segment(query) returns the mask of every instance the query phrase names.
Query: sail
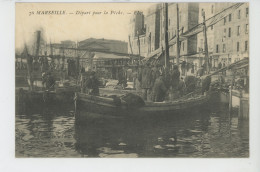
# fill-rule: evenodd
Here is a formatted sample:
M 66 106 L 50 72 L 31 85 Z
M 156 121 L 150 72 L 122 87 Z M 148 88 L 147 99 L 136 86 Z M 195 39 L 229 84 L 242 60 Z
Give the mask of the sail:
M 207 27 L 210 27 L 215 24 L 222 20 L 225 17 L 231 13 L 232 13 L 238 8 L 245 3 L 237 3 L 234 5 L 229 7 L 210 18 L 205 21 Z M 203 31 L 203 23 L 201 23 L 197 25 L 189 30 L 185 32 L 180 35 L 180 41 L 182 41 L 186 39 L 191 36 L 195 35 Z M 173 45 L 176 44 L 176 36 L 175 34 L 169 42 L 169 45 Z

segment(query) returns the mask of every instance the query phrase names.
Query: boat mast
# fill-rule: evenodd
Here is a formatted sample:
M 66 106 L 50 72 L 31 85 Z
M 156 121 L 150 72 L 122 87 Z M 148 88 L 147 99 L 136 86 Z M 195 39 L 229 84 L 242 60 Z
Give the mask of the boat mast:
M 53 56 L 53 49 L 51 41 L 50 42 L 50 51 L 51 59 Z
M 129 40 L 129 47 L 130 45 L 131 54 L 133 54 L 132 46 L 131 43 L 130 39 L 130 35 L 128 36 Z
M 165 27 L 164 25 L 165 40 L 165 68 L 168 69 L 169 69 L 169 49 L 168 34 L 168 3 L 164 3 L 164 15 L 165 23 L 164 21 Z
M 131 52 L 132 56 L 133 54 L 132 45 L 131 44 L 130 35 L 128 36 L 129 40 L 129 44 Z M 133 57 L 132 59 L 132 65 L 133 63 Z
M 139 61 L 139 65 L 141 65 L 141 61 L 140 52 L 140 45 L 139 32 L 137 30 L 138 43 L 138 47 Z
M 207 33 L 206 29 L 207 30 L 206 26 L 205 17 L 205 12 L 206 11 L 202 10 L 203 24 L 204 42 L 205 56 L 206 70 L 207 75 L 209 72 L 209 63 L 208 50 L 207 37 Z
M 36 48 L 35 61 L 38 61 L 39 55 L 40 43 L 41 35 L 41 31 L 37 31 L 37 37 L 36 44 Z
M 33 62 L 32 55 L 31 57 L 28 53 L 27 45 L 25 43 L 25 47 L 24 51 L 25 49 L 24 53 L 26 57 L 27 61 L 27 73 L 28 71 L 27 79 L 30 91 L 33 91 L 33 83 L 32 72 L 33 68 L 32 63 Z
M 78 78 L 81 68 L 80 67 L 80 59 L 78 53 L 78 40 L 76 43 L 76 47 L 75 51 L 76 59 L 77 69 L 77 73 L 76 74 Z
M 176 14 L 177 18 L 177 22 L 176 35 L 176 62 L 179 69 L 179 63 L 180 53 L 180 49 L 179 45 L 180 47 L 179 42 L 180 42 L 179 39 L 179 12 L 178 3 L 176 4 L 177 12 L 177 16 Z

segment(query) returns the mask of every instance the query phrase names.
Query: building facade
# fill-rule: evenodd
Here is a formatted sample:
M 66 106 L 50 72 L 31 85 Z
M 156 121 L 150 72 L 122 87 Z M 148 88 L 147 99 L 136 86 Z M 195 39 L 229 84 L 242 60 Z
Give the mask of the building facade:
M 226 65 L 234 62 L 241 59 L 249 57 L 249 2 L 242 5 L 232 13 L 227 16 L 222 20 L 215 25 L 214 40 L 214 47 L 213 54 L 215 60 L 216 58 L 217 63 L 222 63 L 222 65 Z M 232 3 L 216 3 L 216 9 L 220 11 L 233 5 Z
M 146 29 L 144 23 L 144 16 L 143 12 L 139 11 L 135 11 L 130 21 L 130 26 L 129 31 L 130 29 L 128 48 L 128 53 L 130 54 L 134 54 L 144 56 L 148 55 L 147 54 L 147 46 Z M 139 37 L 139 41 L 138 39 Z M 140 49 L 138 48 L 140 47 Z M 139 45 L 140 43 L 140 46 Z
M 183 32 L 185 32 L 189 30 L 198 24 L 198 15 L 199 7 L 198 3 L 178 3 L 179 13 L 179 32 L 180 36 Z M 197 35 L 188 38 L 180 42 L 180 60 L 183 61 L 183 60 L 187 61 L 191 56 L 197 52 Z M 169 40 L 176 36 L 177 26 L 177 4 L 175 3 L 170 3 L 168 7 L 168 36 Z M 171 46 L 169 51 L 170 55 L 170 57 L 175 58 L 177 53 L 177 44 Z M 164 29 L 162 29 L 162 34 L 161 32 L 162 37 L 161 42 L 162 40 L 163 46 L 165 42 L 164 39 Z
M 150 56 L 154 52 L 165 48 L 165 33 L 164 29 L 165 23 L 164 4 L 160 3 L 153 6 L 149 8 L 147 13 L 144 17 L 144 14 L 136 11 L 130 23 L 130 42 L 128 52 L 130 53 L 137 54 L 139 53 L 138 36 L 134 33 L 138 30 L 143 30 L 142 34 L 139 34 L 140 46 L 140 55 L 146 57 Z M 179 28 L 180 32 L 184 32 L 190 29 L 198 24 L 198 12 L 199 8 L 198 3 L 179 3 Z M 168 36 L 169 40 L 176 35 L 177 24 L 176 26 L 177 17 L 176 19 L 177 9 L 176 4 L 172 3 L 169 3 L 168 8 Z M 196 35 L 181 42 L 181 46 L 180 55 L 184 57 L 194 53 L 196 53 L 197 45 L 197 37 Z M 170 47 L 170 57 L 173 59 L 176 55 L 176 45 Z M 134 27 L 144 27 L 137 29 Z
M 249 3 L 244 3 L 232 12 L 218 22 L 211 26 L 207 26 L 207 40 L 209 60 L 211 68 L 217 68 L 219 64 L 223 65 L 227 65 L 241 59 L 249 56 Z M 128 49 L 128 53 L 138 54 L 140 49 L 140 54 L 145 57 L 150 57 L 152 56 L 161 49 L 165 50 L 165 22 L 164 5 L 162 2 L 151 7 L 148 11 L 146 15 L 140 12 L 136 13 L 131 21 L 130 26 L 132 28 L 129 36 L 132 47 L 132 50 Z M 202 15 L 204 12 L 206 20 L 211 18 L 234 5 L 236 3 L 178 3 L 179 13 L 179 34 L 185 33 L 194 27 L 203 22 L 203 17 Z M 185 61 L 195 67 L 195 71 L 205 63 L 204 33 L 201 32 L 196 35 L 187 38 L 180 42 L 180 62 Z M 169 41 L 176 37 L 177 21 L 177 3 L 168 3 L 168 37 Z M 169 46 L 170 59 L 175 63 L 176 56 L 177 44 Z M 138 44 L 138 36 L 140 41 L 140 48 Z M 139 30 L 141 34 L 137 34 L 134 32 L 138 32 Z

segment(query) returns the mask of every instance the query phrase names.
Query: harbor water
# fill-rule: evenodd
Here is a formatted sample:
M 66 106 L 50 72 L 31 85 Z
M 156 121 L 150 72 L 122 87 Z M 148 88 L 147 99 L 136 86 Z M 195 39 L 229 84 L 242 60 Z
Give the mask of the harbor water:
M 195 111 L 187 112 L 185 114 L 162 116 L 155 116 L 135 118 L 121 118 L 109 117 L 98 114 L 89 114 L 90 118 L 83 122 L 75 119 L 73 107 L 69 107 L 66 109 L 50 109 L 46 108 L 39 110 L 20 112 L 16 112 L 16 121 L 15 128 L 16 138 L 15 147 L 16 157 L 118 157 L 122 158 L 149 157 L 170 157 L 177 158 L 181 157 L 200 158 L 218 158 L 223 157 L 227 158 L 236 157 L 249 157 L 249 121 L 239 119 L 236 113 L 230 115 L 228 111 L 228 105 L 219 104 L 212 107 Z

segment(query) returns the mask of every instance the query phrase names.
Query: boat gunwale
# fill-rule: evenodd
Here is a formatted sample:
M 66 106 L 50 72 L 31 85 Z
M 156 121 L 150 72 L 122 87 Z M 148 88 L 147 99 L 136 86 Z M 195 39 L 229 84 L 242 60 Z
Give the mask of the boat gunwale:
M 195 97 L 189 98 L 186 100 L 177 100 L 170 102 L 149 102 L 145 101 L 145 105 L 143 107 L 137 108 L 139 109 L 155 107 L 160 108 L 170 107 L 184 104 L 189 103 L 197 102 L 198 101 L 203 102 L 207 100 L 209 96 L 201 95 L 199 97 Z M 119 107 L 114 104 L 114 102 L 113 98 L 107 97 L 98 96 L 90 95 L 82 93 L 79 93 L 79 97 L 84 101 L 87 101 L 91 103 L 99 104 L 103 102 L 106 103 L 111 106 L 111 105 L 115 107 Z M 127 103 L 123 100 L 121 98 L 121 102 L 123 106 L 127 106 Z

